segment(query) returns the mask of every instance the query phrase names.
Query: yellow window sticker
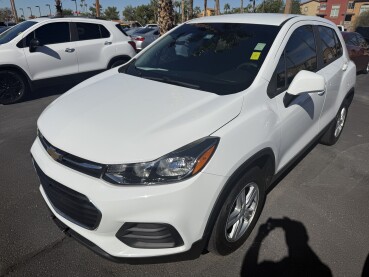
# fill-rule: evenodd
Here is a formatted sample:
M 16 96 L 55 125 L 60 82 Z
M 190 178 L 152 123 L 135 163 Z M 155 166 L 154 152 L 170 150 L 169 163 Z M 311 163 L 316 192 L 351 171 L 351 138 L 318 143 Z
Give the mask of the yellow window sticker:
M 260 58 L 261 52 L 253 52 L 250 58 L 250 60 L 258 60 Z
M 257 51 L 262 51 L 266 45 L 265 43 L 259 43 L 255 46 L 254 50 Z

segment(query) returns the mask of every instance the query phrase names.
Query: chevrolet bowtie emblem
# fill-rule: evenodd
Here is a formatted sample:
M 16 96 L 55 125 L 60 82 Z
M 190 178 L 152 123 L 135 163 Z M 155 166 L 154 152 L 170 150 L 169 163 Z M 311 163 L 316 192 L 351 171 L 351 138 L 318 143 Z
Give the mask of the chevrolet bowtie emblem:
M 62 154 L 58 153 L 56 149 L 51 146 L 48 146 L 47 151 L 47 152 L 53 159 L 57 161 L 61 161 L 62 157 Z

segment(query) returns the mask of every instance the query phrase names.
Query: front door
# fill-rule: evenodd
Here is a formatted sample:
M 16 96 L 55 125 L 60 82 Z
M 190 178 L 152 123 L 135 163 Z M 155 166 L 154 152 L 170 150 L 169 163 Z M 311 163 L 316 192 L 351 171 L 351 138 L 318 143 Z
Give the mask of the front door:
M 78 73 L 78 63 L 75 46 L 75 42 L 71 42 L 69 22 L 54 22 L 52 23 L 47 23 L 39 27 L 25 37 L 25 43 L 26 47 L 24 50 L 32 80 L 37 80 L 74 74 Z M 34 38 L 38 39 L 41 45 L 37 48 L 35 52 L 30 52 L 29 48 L 29 43 Z

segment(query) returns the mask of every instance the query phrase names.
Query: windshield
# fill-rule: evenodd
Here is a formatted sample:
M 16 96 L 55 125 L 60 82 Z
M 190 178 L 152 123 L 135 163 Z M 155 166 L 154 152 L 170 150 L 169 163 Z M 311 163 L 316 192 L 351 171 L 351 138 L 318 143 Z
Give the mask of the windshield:
M 201 23 L 197 24 L 184 24 L 166 36 L 131 63 L 124 73 L 158 81 L 197 89 L 223 95 L 236 93 L 246 89 L 252 84 L 279 30 L 278 26 L 230 23 Z
M 0 35 L 0 44 L 4 44 L 9 42 L 32 26 L 36 24 L 38 22 L 32 21 L 25 21 L 21 23 L 16 25 L 10 29 L 1 34 Z

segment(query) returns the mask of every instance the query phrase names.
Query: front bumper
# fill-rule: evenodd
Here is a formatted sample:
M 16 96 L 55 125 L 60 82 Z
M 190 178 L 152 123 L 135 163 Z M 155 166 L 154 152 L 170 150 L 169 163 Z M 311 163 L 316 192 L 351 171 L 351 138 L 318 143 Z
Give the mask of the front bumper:
M 93 230 L 86 229 L 68 220 L 56 211 L 41 185 L 40 190 L 47 204 L 56 218 L 79 235 L 109 255 L 118 258 L 139 258 L 171 255 L 189 251 L 194 243 L 201 240 L 210 214 L 221 189 L 226 181 L 226 177 L 202 173 L 182 182 L 164 185 L 146 186 L 121 186 L 113 185 L 101 179 L 89 176 L 64 166 L 52 159 L 43 147 L 38 137 L 31 148 L 32 156 L 45 175 L 59 183 L 73 190 L 86 196 L 101 212 L 101 220 L 97 228 Z M 151 249 L 133 248 L 125 244 L 115 236 L 125 222 L 154 223 L 164 223 L 173 226 L 178 232 L 184 242 L 182 246 L 171 248 Z

